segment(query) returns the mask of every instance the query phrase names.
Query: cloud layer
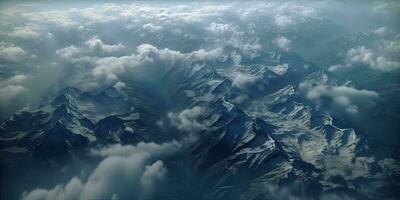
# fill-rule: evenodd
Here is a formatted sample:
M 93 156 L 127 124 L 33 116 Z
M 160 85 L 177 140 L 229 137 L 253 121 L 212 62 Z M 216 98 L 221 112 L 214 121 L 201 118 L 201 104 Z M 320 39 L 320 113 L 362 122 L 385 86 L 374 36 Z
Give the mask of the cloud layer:
M 329 83 L 327 77 L 323 76 L 321 80 L 309 80 L 302 82 L 299 86 L 300 90 L 302 90 L 307 98 L 313 101 L 319 106 L 333 106 L 334 109 L 338 109 L 340 111 L 344 111 L 350 114 L 358 114 L 360 107 L 369 105 L 374 104 L 374 100 L 378 98 L 379 94 L 374 91 L 362 89 L 360 90 L 353 87 L 349 85 L 338 85 Z
M 163 182 L 168 171 L 162 159 L 172 155 L 182 147 L 182 144 L 175 141 L 161 144 L 151 143 L 139 143 L 135 146 L 122 146 L 118 144 L 108 147 L 92 151 L 93 156 L 101 156 L 102 160 L 95 168 L 86 179 L 75 177 L 71 179 L 68 183 L 58 185 L 53 188 L 48 190 L 44 189 L 36 189 L 31 191 L 27 191 L 22 195 L 22 199 L 27 200 L 79 199 L 124 199 L 134 197 L 139 200 L 152 198 L 155 195 L 159 185 Z
M 175 66 L 182 67 L 195 64 L 222 65 L 229 63 L 236 66 L 256 60 L 260 61 L 265 53 L 275 50 L 286 51 L 299 49 L 303 41 L 307 41 L 309 30 L 323 28 L 318 26 L 330 20 L 336 22 L 335 18 L 324 14 L 326 10 L 339 10 L 341 3 L 323 2 L 315 4 L 288 1 L 286 2 L 255 2 L 243 3 L 235 2 L 226 4 L 216 3 L 179 3 L 179 5 L 143 3 L 125 4 L 115 4 L 109 3 L 94 5 L 73 4 L 73 7 L 40 9 L 41 4 L 18 5 L 2 8 L 0 30 L 2 41 L 0 41 L 0 65 L 4 80 L 17 75 L 22 75 L 35 77 L 45 73 L 49 66 L 54 66 L 53 74 L 59 79 L 50 81 L 42 78 L 42 83 L 28 88 L 21 85 L 8 85 L 8 81 L 3 81 L 3 87 L 13 91 L 9 96 L 25 92 L 38 95 L 43 90 L 52 91 L 67 86 L 74 86 L 86 90 L 98 90 L 118 83 L 128 85 L 132 79 L 152 76 L 142 69 L 149 69 Z M 357 65 L 365 65 L 381 71 L 392 71 L 400 68 L 397 57 L 399 44 L 397 34 L 390 33 L 391 28 L 379 27 L 371 33 L 384 38 L 381 50 L 367 46 L 355 46 L 344 52 L 343 63 L 339 63 L 330 70 Z M 380 7 L 372 3 L 361 9 L 373 9 L 376 17 L 386 17 L 381 13 L 394 14 L 390 10 L 397 6 Z M 10 112 L 15 111 L 27 106 L 34 107 L 35 102 L 27 98 L 17 105 L 10 107 Z M 238 89 L 251 80 L 251 77 L 238 76 L 234 84 Z M 0 99 L 2 105 L 8 105 L 16 98 L 4 97 Z M 345 9 L 342 14 L 348 14 Z

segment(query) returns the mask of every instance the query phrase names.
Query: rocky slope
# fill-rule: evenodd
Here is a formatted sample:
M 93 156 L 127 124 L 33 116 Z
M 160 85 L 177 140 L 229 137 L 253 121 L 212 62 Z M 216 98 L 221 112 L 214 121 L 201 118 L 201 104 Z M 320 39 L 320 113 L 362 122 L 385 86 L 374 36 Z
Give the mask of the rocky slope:
M 178 156 L 169 158 L 170 181 L 175 185 L 160 194 L 171 199 L 184 199 L 190 197 L 201 199 L 273 199 L 290 198 L 279 195 L 285 192 L 300 197 L 321 199 L 331 194 L 359 199 L 391 198 L 391 196 L 381 196 L 379 192 L 399 187 L 399 174 L 391 169 L 386 160 L 377 160 L 368 148 L 367 141 L 351 127 L 338 127 L 334 118 L 322 112 L 300 92 L 299 85 L 306 80 L 326 77 L 335 80 L 333 76 L 293 55 L 276 52 L 258 64 L 232 67 L 200 65 L 191 65 L 184 69 L 171 68 L 159 70 L 158 90 L 152 90 L 156 81 L 138 82 L 121 91 L 111 88 L 107 88 L 99 92 L 84 92 L 76 88 L 66 88 L 42 104 L 37 110 L 21 112 L 2 122 L 0 128 L 1 166 L 12 166 L 16 163 L 23 163 L 29 160 L 47 168 L 59 170 L 70 161 L 93 162 L 85 156 L 91 148 L 119 143 L 123 145 L 136 144 L 141 141 L 152 141 L 159 143 L 180 138 L 182 134 L 194 134 L 197 141 Z M 189 120 L 182 114 L 174 115 L 185 109 L 202 110 L 200 114 L 191 116 Z M 178 192 L 179 188 L 190 191 L 188 183 L 196 185 L 199 194 Z M 183 168 L 190 176 L 182 179 L 176 177 L 182 176 Z M 188 121 L 192 124 L 189 130 L 181 124 Z M 174 119 L 179 120 L 174 124 Z

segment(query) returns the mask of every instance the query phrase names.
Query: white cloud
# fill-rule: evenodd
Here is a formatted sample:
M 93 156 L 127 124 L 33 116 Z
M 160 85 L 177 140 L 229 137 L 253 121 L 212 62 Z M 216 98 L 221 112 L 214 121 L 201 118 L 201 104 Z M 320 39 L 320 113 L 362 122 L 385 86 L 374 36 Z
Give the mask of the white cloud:
M 113 7 L 107 6 L 107 4 L 106 4 L 102 6 L 96 6 L 77 10 L 82 17 L 88 22 L 86 23 L 104 23 L 113 21 L 118 20 L 119 16 L 114 14 L 112 13 L 114 13 L 120 9 L 120 7 L 116 5 Z
M 392 60 L 389 60 L 383 56 L 376 56 L 373 51 L 372 49 L 369 49 L 364 46 L 359 46 L 361 47 L 351 49 L 347 52 L 346 56 L 346 60 L 351 64 L 361 65 L 365 65 L 373 69 L 379 70 L 382 71 L 391 71 L 395 70 L 400 69 L 400 63 Z
M 355 63 L 373 64 L 374 62 L 374 55 L 371 49 L 368 49 L 363 46 L 353 49 L 350 49 L 347 53 L 347 57 L 350 62 Z
M 284 3 L 270 4 L 270 8 L 272 12 L 272 13 L 276 14 L 274 16 L 274 21 L 277 26 L 281 28 L 285 28 L 291 25 L 292 25 L 304 22 L 310 19 L 317 19 L 319 16 L 319 14 L 315 8 L 308 6 L 303 5 L 296 2 L 286 2 Z
M 59 28 L 63 30 L 70 30 L 77 27 L 79 23 L 73 19 L 73 13 L 68 11 L 60 10 L 49 10 L 51 11 L 35 12 L 27 12 L 22 14 L 21 17 L 22 18 L 29 22 L 37 24 L 44 24 L 50 26 Z
M 144 24 L 142 27 L 143 29 L 148 31 L 151 32 L 157 32 L 163 29 L 163 27 L 161 26 L 154 25 L 151 23 L 146 23 L 148 24 Z
M 232 52 L 230 56 L 234 64 L 234 66 L 240 66 L 242 58 L 242 57 L 239 53 L 235 52 Z
M 23 85 L 32 77 L 25 75 L 16 75 L 0 82 L 0 109 L 4 112 L 6 112 L 10 110 L 10 108 L 18 104 L 20 104 L 23 99 L 26 98 L 26 95 L 29 94 L 29 90 Z
M 385 44 L 385 50 L 389 53 L 395 56 L 400 54 L 400 33 L 398 36 L 397 34 L 393 40 L 389 40 L 385 41 L 384 46 Z
M 11 44 L 0 43 L 0 61 L 11 62 L 20 62 L 27 58 L 27 52 L 20 47 L 15 45 Z
M 73 61 L 74 57 L 80 55 L 81 51 L 81 49 L 77 47 L 73 46 L 75 45 L 70 45 L 70 46 L 57 50 L 56 49 L 56 54 L 61 57 L 67 60 L 72 61 Z
M 361 66 L 368 67 L 372 69 L 384 72 L 390 72 L 395 71 L 400 69 L 400 64 L 398 56 L 400 53 L 400 34 L 394 34 L 393 30 L 391 30 L 385 27 L 381 27 L 371 31 L 365 34 L 368 36 L 373 37 L 374 41 L 369 41 L 362 45 L 348 49 L 344 54 L 342 63 L 336 64 L 330 67 L 329 71 L 335 72 L 338 71 Z
M 56 50 L 56 55 L 68 61 L 73 63 L 86 62 L 93 62 L 106 56 L 113 56 L 118 55 L 122 53 L 122 50 L 126 47 L 121 43 L 113 45 L 106 44 L 97 36 L 95 36 L 85 42 L 85 45 L 78 47 L 72 45 Z
M 10 84 L 21 84 L 25 82 L 27 80 L 31 78 L 31 76 L 22 74 L 18 75 L 16 75 L 7 80 L 7 83 Z
M 146 5 L 137 4 L 133 4 L 127 7 L 122 11 L 121 15 L 126 18 L 133 19 L 139 16 L 143 17 L 143 19 L 151 21 L 155 21 L 159 19 L 170 22 L 190 23 L 194 23 L 199 22 L 205 19 L 210 18 L 217 17 L 222 15 L 229 10 L 233 5 L 229 4 L 224 5 L 212 3 L 208 3 L 200 5 L 195 3 L 193 4 L 182 4 L 178 5 L 161 7 Z
M 26 92 L 27 92 L 26 88 L 20 85 L 10 85 L 0 88 L 0 103 L 3 104 L 8 102 L 14 98 L 15 98 L 20 95 Z
M 339 71 L 348 67 L 349 66 L 338 64 L 334 65 L 333 65 L 329 67 L 328 71 L 333 72 Z
M 251 31 L 240 31 L 236 27 L 226 24 L 211 22 L 215 17 L 230 14 L 238 14 L 231 9 L 235 4 L 222 5 L 217 3 L 195 4 L 184 4 L 176 6 L 159 6 L 148 4 L 137 3 L 129 5 L 123 5 L 107 4 L 91 6 L 84 8 L 41 10 L 26 10 L 16 19 L 9 19 L 24 22 L 10 31 L 17 31 L 21 37 L 40 39 L 46 44 L 46 48 L 55 48 L 56 55 L 71 63 L 78 73 L 77 80 L 71 81 L 73 85 L 84 85 L 84 89 L 96 89 L 105 85 L 110 86 L 119 81 L 124 82 L 120 78 L 126 73 L 130 74 L 135 66 L 158 62 L 162 65 L 172 65 L 177 62 L 192 62 L 208 61 L 212 62 L 226 61 L 230 55 L 230 51 L 237 51 L 235 59 L 239 65 L 242 57 L 253 58 L 257 56 L 262 49 L 254 34 L 248 35 Z M 140 45 L 136 43 L 131 45 L 138 45 L 137 54 L 123 56 L 124 45 L 119 43 L 113 44 L 104 42 L 103 38 L 96 36 L 84 42 L 85 35 L 106 35 L 112 33 L 134 34 L 136 30 L 160 31 L 161 37 L 148 41 L 151 45 Z M 159 49 L 155 47 L 164 41 L 163 35 L 173 30 L 180 30 L 179 40 L 186 38 L 204 41 L 208 40 L 216 45 L 206 45 L 202 48 L 194 49 L 191 52 L 167 49 Z M 214 34 L 212 39 L 209 34 L 200 36 L 187 29 L 187 22 L 194 23 L 193 27 L 203 26 L 209 24 L 210 31 L 227 31 L 231 35 L 230 39 L 225 41 L 225 37 Z M 118 24 L 135 27 L 131 29 L 122 29 L 102 30 L 105 24 L 112 26 Z M 53 40 L 43 40 L 44 33 L 52 34 Z M 127 65 L 135 63 L 132 67 Z M 222 46 L 216 40 L 224 44 Z M 110 63 L 110 67 L 104 66 Z M 134 35 L 132 40 L 136 40 Z M 83 83 L 87 79 L 88 83 Z M 106 34 L 102 34 L 105 30 Z
M 181 148 L 181 144 L 175 141 L 161 144 L 151 143 L 146 143 L 142 142 L 135 146 L 122 146 L 118 144 L 105 148 L 97 150 L 93 150 L 92 154 L 100 156 L 104 158 L 91 173 L 86 181 L 77 177 L 72 178 L 66 185 L 60 184 L 49 190 L 43 189 L 35 189 L 31 191 L 25 191 L 22 196 L 22 199 L 29 200 L 78 199 L 105 199 L 120 198 L 125 199 L 134 196 L 140 199 L 147 199 L 156 193 L 159 184 L 166 176 L 167 170 L 163 162 L 159 159 L 173 154 Z
M 262 46 L 260 44 L 256 43 L 246 43 L 242 45 L 235 45 L 236 48 L 241 50 L 241 53 L 248 58 L 250 58 L 252 59 L 258 56 L 260 51 L 262 50 Z
M 290 25 L 294 23 L 292 19 L 292 17 L 284 15 L 278 14 L 277 15 L 276 14 L 274 18 L 276 25 L 278 25 L 280 27 L 285 27 Z
M 37 189 L 23 195 L 23 199 L 28 200 L 46 200 L 55 199 L 64 200 L 75 199 L 79 199 L 79 195 L 82 191 L 82 187 L 83 187 L 81 180 L 75 177 L 76 178 L 71 179 L 65 186 L 59 185 L 58 185 L 54 188 L 50 190 L 41 189 Z
M 166 175 L 167 171 L 162 161 L 158 160 L 151 165 L 145 167 L 145 170 L 140 180 L 140 185 L 143 190 L 142 189 L 143 195 L 147 198 L 152 197 L 155 192 L 157 188 L 155 186 L 159 184 L 159 182 L 163 181 Z
M 235 87 L 239 89 L 246 89 L 250 86 L 257 81 L 258 77 L 242 73 L 236 73 L 233 78 L 232 81 L 232 86 Z
M 246 27 L 247 31 L 243 31 L 237 26 L 230 24 L 225 24 L 213 22 L 205 29 L 212 33 L 210 40 L 218 45 L 228 49 L 232 48 L 240 51 L 237 52 L 231 52 L 231 58 L 236 60 L 236 65 L 239 65 L 242 56 L 252 59 L 258 56 L 260 51 L 262 51 L 262 47 L 259 43 L 259 39 L 254 32 L 253 27 Z
M 127 86 L 124 82 L 120 82 L 120 81 L 116 83 L 115 83 L 113 87 L 119 92 L 121 93 L 123 90 L 123 89 L 127 88 Z
M 386 34 L 387 34 L 388 31 L 386 27 L 381 27 L 372 31 L 375 35 L 383 37 L 381 36 L 384 36 Z
M 206 29 L 214 33 L 221 34 L 231 31 L 232 31 L 233 28 L 228 24 L 225 24 L 215 23 L 214 22 L 210 24 Z
M 387 1 L 383 2 L 376 2 L 373 4 L 372 11 L 375 14 L 381 15 L 381 16 L 389 18 L 391 17 L 395 18 L 397 16 L 400 6 L 399 2 L 397 1 Z
M 201 121 L 199 118 L 206 112 L 205 108 L 197 106 L 193 107 L 193 108 L 184 110 L 179 113 L 168 113 L 168 117 L 173 125 L 177 127 L 179 129 L 183 131 L 190 132 L 192 133 L 195 132 L 202 130 L 206 128 L 207 122 L 205 121 Z
M 152 81 L 152 76 L 159 76 L 171 67 L 187 67 L 183 64 L 204 61 L 217 62 L 220 60 L 225 60 L 225 55 L 222 49 L 213 49 L 208 51 L 203 49 L 187 53 L 181 53 L 181 52 L 168 49 L 159 49 L 154 46 L 147 44 L 143 44 L 137 47 L 137 53 L 127 56 L 98 58 L 94 62 L 94 67 L 91 72 L 91 74 L 95 81 L 100 85 L 114 85 L 116 82 L 121 81 L 122 77 L 131 79 Z
M 279 36 L 274 39 L 274 43 L 282 50 L 285 51 L 289 51 L 290 49 L 290 45 L 291 41 L 285 37 L 283 36 Z
M 193 61 L 201 61 L 201 60 L 213 62 L 222 61 L 226 60 L 227 55 L 225 54 L 224 50 L 220 48 L 216 48 L 216 49 L 209 50 L 201 49 L 193 52 L 187 55 L 187 56 L 189 59 L 193 59 Z
M 9 34 L 10 36 L 25 39 L 39 39 L 42 35 L 42 33 L 39 27 L 35 24 L 30 24 L 23 26 L 19 27 L 15 27 L 11 34 Z
M 159 144 L 151 142 L 147 143 L 141 142 L 136 145 L 137 146 L 127 145 L 123 146 L 119 144 L 116 144 L 108 148 L 94 149 L 91 150 L 91 154 L 95 156 L 108 157 L 114 156 L 119 157 L 129 157 L 129 156 L 143 152 L 146 152 L 153 155 L 161 155 L 165 153 L 167 154 L 171 154 L 178 150 L 181 146 L 181 144 L 176 141 L 171 141 L 173 142 Z M 162 152 L 160 151 L 163 150 Z
M 124 49 L 126 47 L 120 43 L 115 45 L 111 45 L 103 43 L 103 41 L 97 36 L 95 36 L 93 37 L 84 43 L 97 55 L 104 53 L 113 53 L 118 52 Z
M 289 69 L 289 65 L 287 64 L 280 64 L 282 65 L 268 66 L 267 67 L 268 69 L 279 75 L 285 75 L 283 74 L 287 73 L 288 69 Z
M 370 65 L 372 68 L 377 69 L 383 71 L 391 71 L 400 69 L 400 63 L 396 61 L 390 60 L 382 56 L 378 56 L 376 59 L 376 64 L 374 65 Z
M 338 85 L 329 85 L 326 78 L 321 80 L 311 80 L 303 82 L 299 85 L 300 90 L 304 92 L 307 98 L 315 102 L 319 106 L 325 104 L 330 104 L 336 109 L 347 112 L 349 114 L 358 114 L 360 106 L 363 106 L 375 103 L 372 101 L 379 97 L 378 93 L 374 91 L 362 89 L 361 90 L 345 85 L 338 86 Z

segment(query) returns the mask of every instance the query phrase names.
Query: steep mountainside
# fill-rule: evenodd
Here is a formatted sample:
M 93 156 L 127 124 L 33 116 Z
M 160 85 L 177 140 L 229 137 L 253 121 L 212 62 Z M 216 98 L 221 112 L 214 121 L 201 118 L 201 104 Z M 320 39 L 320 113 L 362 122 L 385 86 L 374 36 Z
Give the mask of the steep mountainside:
M 338 127 L 334 118 L 323 112 L 324 107 L 317 107 L 301 92 L 300 85 L 303 81 L 324 79 L 328 76 L 330 81 L 336 81 L 336 77 L 320 69 L 311 63 L 307 63 L 294 55 L 275 52 L 259 64 L 230 67 L 212 67 L 204 64 L 200 65 L 193 64 L 185 68 L 156 69 L 158 90 L 153 90 L 156 80 L 144 80 L 119 91 L 113 88 L 108 88 L 99 92 L 84 92 L 76 88 L 69 87 L 60 91 L 53 97 L 43 102 L 37 110 L 21 112 L 2 122 L 0 129 L 1 160 L 2 166 L 10 172 L 6 181 L 11 179 L 25 168 L 11 169 L 12 167 L 29 160 L 29 164 L 41 170 L 59 171 L 73 160 L 86 163 L 94 162 L 87 153 L 91 149 L 115 144 L 134 145 L 140 142 L 153 142 L 160 143 L 179 139 L 188 134 L 194 136 L 196 142 L 185 149 L 178 155 L 168 158 L 167 166 L 171 174 L 169 178 L 170 183 L 160 195 L 173 199 L 185 199 L 189 198 L 208 199 L 280 199 L 279 191 L 288 191 L 301 197 L 314 198 L 321 198 L 332 193 L 360 199 L 386 198 L 380 191 L 398 188 L 400 174 L 388 169 L 387 160 L 379 160 L 368 150 L 368 142 L 351 127 Z M 182 176 L 183 171 L 189 173 L 188 177 Z M 16 187 L 16 193 L 22 191 Z M 185 192 L 179 192 L 183 187 Z

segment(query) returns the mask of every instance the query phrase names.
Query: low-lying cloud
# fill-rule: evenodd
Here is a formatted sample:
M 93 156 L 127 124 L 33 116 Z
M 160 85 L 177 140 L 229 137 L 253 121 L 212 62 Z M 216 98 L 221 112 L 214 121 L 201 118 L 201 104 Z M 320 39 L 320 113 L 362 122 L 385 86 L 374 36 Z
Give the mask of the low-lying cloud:
M 337 64 L 330 67 L 328 71 L 335 72 L 351 68 L 358 67 L 367 67 L 374 70 L 382 72 L 389 72 L 398 71 L 400 68 L 400 62 L 398 56 L 400 52 L 400 35 L 395 33 L 391 30 L 389 30 L 385 27 L 381 27 L 364 34 L 366 35 L 364 37 L 373 38 L 373 41 L 369 40 L 365 41 L 357 46 L 347 49 L 343 56 L 343 63 Z
M 7 44 L 3 42 L 1 42 L 0 45 L 0 60 L 1 62 L 10 63 L 17 63 L 22 61 L 27 58 L 28 58 L 27 52 L 25 50 L 18 46 L 16 46 L 13 44 Z
M 325 15 L 322 11 L 331 9 L 331 5 L 339 6 L 330 2 L 315 4 L 288 1 L 286 2 L 253 2 L 245 3 L 235 2 L 227 4 L 215 3 L 182 3 L 178 5 L 142 3 L 126 4 L 116 4 L 108 3 L 88 6 L 78 4 L 73 8 L 42 8 L 38 5 L 3 7 L 0 16 L 2 21 L 0 34 L 2 38 L 0 45 L 0 66 L 7 68 L 4 79 L 17 75 L 38 76 L 28 71 L 50 65 L 54 66 L 59 74 L 53 75 L 60 78 L 55 82 L 44 80 L 39 85 L 43 88 L 74 86 L 86 90 L 97 90 L 120 83 L 129 86 L 130 80 L 143 77 L 138 68 L 147 69 L 167 67 L 173 65 L 184 67 L 190 66 L 194 63 L 203 65 L 207 64 L 240 66 L 254 60 L 263 61 L 260 56 L 277 47 L 281 52 L 296 49 L 297 42 L 304 40 L 303 35 L 293 34 L 297 31 L 301 33 L 310 31 L 302 30 L 313 22 L 320 23 L 336 19 Z M 331 69 L 363 64 L 382 71 L 392 71 L 399 68 L 398 61 L 392 57 L 398 50 L 398 36 L 389 33 L 390 27 L 377 29 L 373 34 L 385 37 L 385 52 L 391 52 L 391 56 L 377 52 L 371 47 L 353 46 L 343 59 L 345 63 L 340 63 Z M 235 87 L 242 88 L 253 81 L 252 77 L 238 76 L 235 81 Z M 27 97 L 20 105 L 9 109 L 16 111 L 34 102 Z M 377 16 L 394 6 L 388 6 L 378 9 Z M 24 88 L 30 93 L 38 93 L 28 88 Z M 3 102 L 13 100 L 4 98 Z M 375 8 L 375 4 L 367 5 Z M 368 53 L 371 48 L 372 54 Z
M 355 88 L 348 85 L 337 85 L 328 83 L 327 76 L 325 79 L 319 80 L 310 80 L 303 82 L 299 85 L 300 90 L 302 90 L 307 98 L 315 102 L 317 106 L 332 106 L 337 109 L 346 113 L 351 114 L 358 114 L 360 110 L 360 107 L 369 105 L 374 104 L 374 100 L 375 100 L 380 96 L 377 92 L 369 90 L 362 89 L 360 90 Z
M 73 177 L 67 184 L 60 184 L 51 189 L 35 189 L 31 191 L 25 191 L 21 198 L 27 200 L 80 199 L 127 199 L 127 198 L 140 200 L 152 198 L 156 195 L 160 185 L 164 180 L 168 171 L 162 159 L 172 155 L 181 149 L 187 140 L 180 142 L 173 141 L 168 143 L 158 144 L 152 142 L 148 143 L 141 142 L 134 146 L 129 145 L 123 146 L 118 144 L 100 149 L 95 149 L 90 153 L 94 156 L 99 156 L 103 158 L 101 162 L 94 169 L 87 178 Z

